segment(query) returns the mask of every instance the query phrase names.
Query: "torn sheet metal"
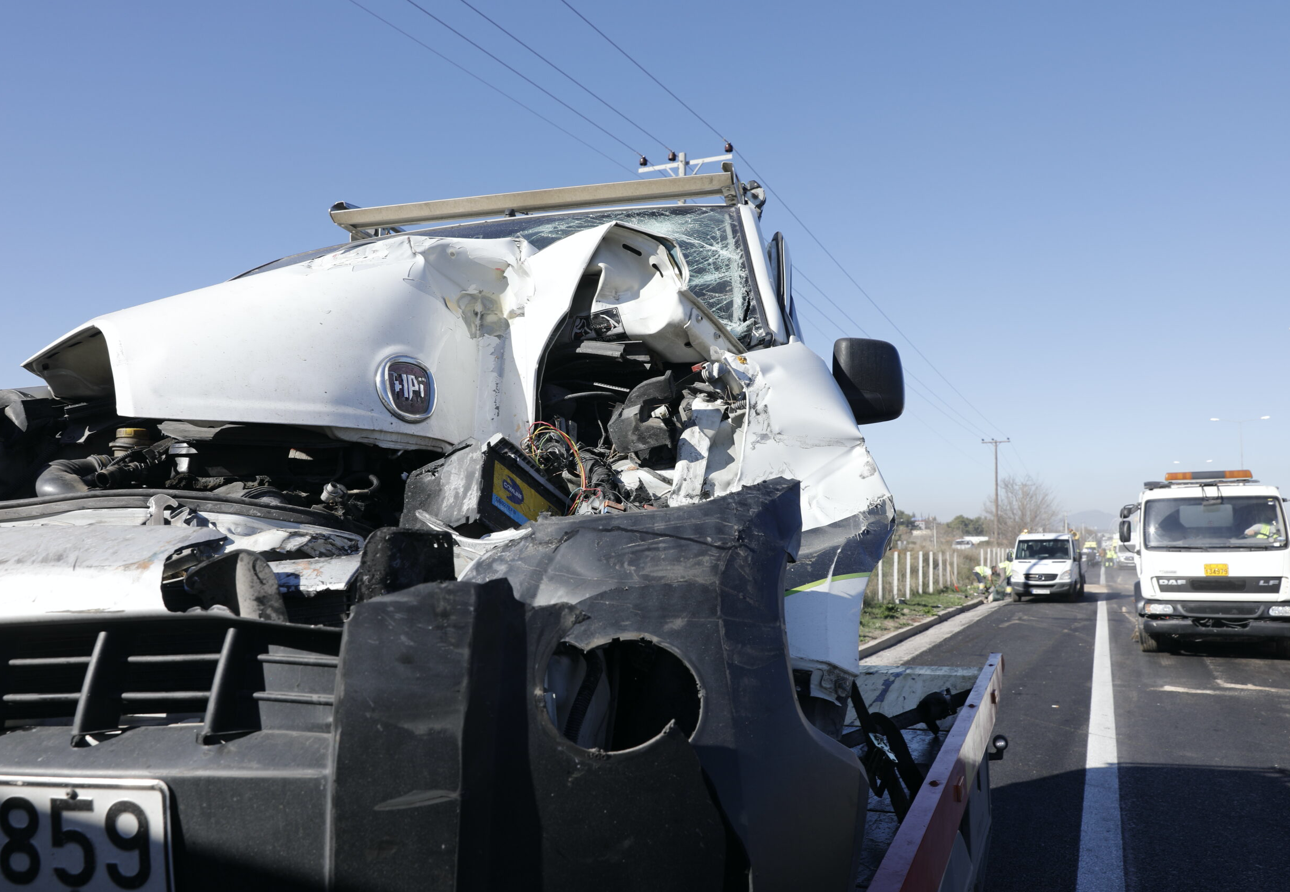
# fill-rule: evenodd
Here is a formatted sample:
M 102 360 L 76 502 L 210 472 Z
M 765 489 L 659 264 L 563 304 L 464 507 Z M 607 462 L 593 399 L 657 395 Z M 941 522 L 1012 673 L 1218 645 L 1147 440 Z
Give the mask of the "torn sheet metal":
M 349 585 L 360 568 L 361 554 L 279 561 L 271 561 L 269 565 L 277 577 L 280 592 L 285 595 L 301 595 L 308 596 L 327 591 L 344 591 Z
M 301 554 L 314 558 L 325 558 L 343 555 L 355 555 L 362 549 L 363 538 L 353 534 L 330 530 L 295 528 L 274 528 L 235 539 L 226 550 L 254 551 L 260 553 Z
M 894 503 L 850 411 L 824 362 L 800 342 L 744 354 L 723 356 L 716 374 L 728 394 L 724 401 L 700 397 L 693 402 L 693 418 L 682 433 L 671 504 L 691 504 L 776 478 L 799 479 L 803 528 L 803 553 L 791 568 L 784 607 L 790 647 L 796 667 L 817 670 L 812 678 L 841 679 L 835 669 L 850 677 L 859 670 L 857 636 L 868 577 L 883 553 L 894 522 Z M 846 690 L 819 690 L 817 696 L 842 699 Z
M 166 526 L 100 526 L 90 535 L 82 527 L 44 526 L 0 528 L 0 618 L 72 612 L 164 611 L 160 585 L 168 561 L 179 552 L 190 550 L 214 553 L 225 537 L 216 529 Z

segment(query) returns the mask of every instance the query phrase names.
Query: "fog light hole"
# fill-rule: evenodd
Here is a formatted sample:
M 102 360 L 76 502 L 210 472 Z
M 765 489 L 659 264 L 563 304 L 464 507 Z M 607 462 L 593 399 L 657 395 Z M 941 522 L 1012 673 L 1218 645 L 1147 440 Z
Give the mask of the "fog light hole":
M 657 736 L 672 720 L 688 738 L 698 726 L 701 704 L 698 682 L 688 666 L 672 652 L 648 639 L 617 639 L 586 651 L 567 641 L 559 643 L 547 666 L 544 683 L 545 704 L 549 718 L 562 735 L 580 747 L 614 752 L 634 748 Z

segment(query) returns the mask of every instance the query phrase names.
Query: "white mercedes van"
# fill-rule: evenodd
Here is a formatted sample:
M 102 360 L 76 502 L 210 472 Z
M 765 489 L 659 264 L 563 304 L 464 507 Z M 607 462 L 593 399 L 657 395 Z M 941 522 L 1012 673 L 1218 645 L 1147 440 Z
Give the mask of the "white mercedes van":
M 1070 534 L 1036 533 L 1023 533 L 1017 539 L 1014 545 L 1010 583 L 1013 601 L 1019 601 L 1023 595 L 1064 595 L 1071 600 L 1084 595 L 1085 581 L 1077 543 Z

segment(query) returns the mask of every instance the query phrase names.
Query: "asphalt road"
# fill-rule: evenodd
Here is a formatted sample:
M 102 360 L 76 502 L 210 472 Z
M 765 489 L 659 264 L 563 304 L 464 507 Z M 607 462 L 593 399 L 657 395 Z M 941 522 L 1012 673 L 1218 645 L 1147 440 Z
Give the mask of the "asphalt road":
M 988 605 L 976 620 L 915 655 L 891 661 L 930 666 L 980 665 L 991 651 L 1005 655 L 1004 695 L 996 730 L 1010 738 L 1006 758 L 992 764 L 994 823 L 987 891 L 1077 890 L 1231 890 L 1280 892 L 1290 888 L 1290 662 L 1276 658 L 1265 645 L 1197 645 L 1178 654 L 1143 654 L 1134 636 L 1132 572 L 1110 572 L 1105 590 L 1093 586 L 1081 601 L 1031 600 Z M 1105 658 L 1099 697 L 1094 696 L 1094 658 L 1099 600 L 1105 602 Z M 1095 729 L 1115 728 L 1095 738 L 1096 753 L 1112 752 L 1110 767 L 1090 768 L 1090 701 Z

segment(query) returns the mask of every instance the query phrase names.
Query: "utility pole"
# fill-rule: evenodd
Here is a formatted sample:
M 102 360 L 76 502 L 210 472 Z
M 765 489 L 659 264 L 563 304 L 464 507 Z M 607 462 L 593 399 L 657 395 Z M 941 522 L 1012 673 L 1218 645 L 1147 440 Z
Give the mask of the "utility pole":
M 992 445 L 994 450 L 994 524 L 993 537 L 994 541 L 998 542 L 999 530 L 998 524 L 999 516 L 999 495 L 998 472 L 998 445 L 1010 443 L 1010 438 L 1001 440 L 997 439 L 990 440 L 982 439 L 982 444 Z

